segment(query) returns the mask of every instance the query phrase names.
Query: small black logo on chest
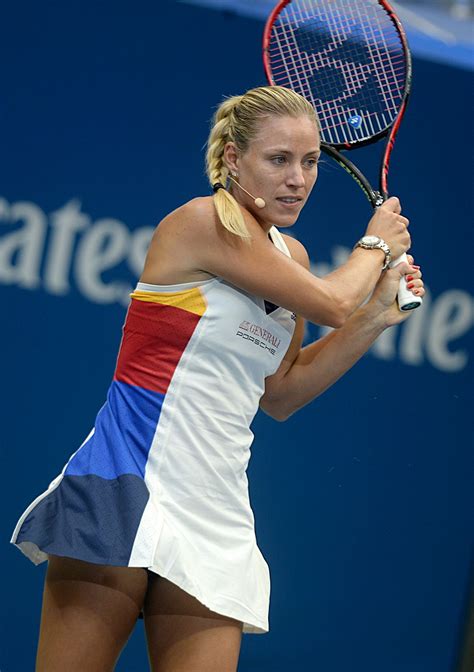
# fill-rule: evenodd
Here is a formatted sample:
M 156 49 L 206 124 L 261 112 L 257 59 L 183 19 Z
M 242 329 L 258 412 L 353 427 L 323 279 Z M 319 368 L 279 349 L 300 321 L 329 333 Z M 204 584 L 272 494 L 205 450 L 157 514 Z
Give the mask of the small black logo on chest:
M 277 305 L 266 300 L 264 300 L 265 311 L 268 316 L 270 314 L 277 310 L 280 306 L 277 306 Z

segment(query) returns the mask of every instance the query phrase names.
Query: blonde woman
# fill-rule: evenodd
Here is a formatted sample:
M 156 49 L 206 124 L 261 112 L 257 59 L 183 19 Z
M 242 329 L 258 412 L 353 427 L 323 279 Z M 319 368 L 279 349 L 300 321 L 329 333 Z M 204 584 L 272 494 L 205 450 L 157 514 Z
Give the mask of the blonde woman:
M 140 614 L 144 616 L 151 668 L 156 672 L 233 672 L 237 667 L 242 633 L 267 633 L 270 584 L 268 567 L 257 545 L 246 472 L 253 435 L 249 427 L 259 407 L 280 422 L 326 390 L 356 362 L 383 330 L 409 317 L 398 310 L 395 300 L 400 275 L 406 275 L 414 294 L 424 295 L 419 267 L 406 264 L 385 271 L 387 261 L 409 249 L 408 223 L 396 198 L 389 199 L 372 217 L 364 233 L 373 236 L 371 249 L 357 245 L 345 264 L 322 279 L 311 274 L 304 246 L 279 231 L 294 225 L 316 182 L 320 149 L 318 123 L 312 107 L 297 94 L 279 87 L 260 87 L 224 101 L 216 112 L 208 143 L 207 172 L 214 195 L 193 199 L 165 217 L 154 233 L 139 283 L 132 294 L 113 380 L 92 431 L 47 490 L 24 511 L 11 540 L 36 564 L 48 560 L 37 661 L 37 672 L 101 672 L 112 670 Z M 303 320 L 335 328 L 318 341 L 302 348 Z

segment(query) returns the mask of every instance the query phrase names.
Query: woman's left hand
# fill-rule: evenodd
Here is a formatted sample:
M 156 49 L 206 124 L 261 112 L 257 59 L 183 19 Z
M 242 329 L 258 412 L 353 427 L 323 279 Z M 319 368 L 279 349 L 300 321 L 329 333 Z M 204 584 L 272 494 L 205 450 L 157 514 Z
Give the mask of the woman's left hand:
M 376 309 L 378 314 L 382 313 L 387 327 L 400 323 L 407 319 L 413 311 L 400 311 L 397 302 L 397 295 L 399 286 L 400 278 L 404 276 L 407 282 L 408 289 L 416 296 L 424 296 L 425 292 L 421 271 L 419 266 L 414 265 L 414 259 L 411 255 L 407 255 L 408 263 L 401 263 L 391 269 L 387 269 L 381 276 L 368 303 L 372 307 Z

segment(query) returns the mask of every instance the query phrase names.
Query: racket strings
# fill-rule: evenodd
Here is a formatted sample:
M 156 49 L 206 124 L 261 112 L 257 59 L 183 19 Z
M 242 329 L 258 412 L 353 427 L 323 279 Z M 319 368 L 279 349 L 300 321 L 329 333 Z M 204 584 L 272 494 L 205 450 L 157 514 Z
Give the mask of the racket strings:
M 405 51 L 399 34 L 386 10 L 375 0 L 357 0 L 294 0 L 281 11 L 273 26 L 269 43 L 269 61 L 274 83 L 292 88 L 307 98 L 317 110 L 321 125 L 323 140 L 335 144 L 354 143 L 382 132 L 392 124 L 397 115 L 404 96 L 407 74 Z

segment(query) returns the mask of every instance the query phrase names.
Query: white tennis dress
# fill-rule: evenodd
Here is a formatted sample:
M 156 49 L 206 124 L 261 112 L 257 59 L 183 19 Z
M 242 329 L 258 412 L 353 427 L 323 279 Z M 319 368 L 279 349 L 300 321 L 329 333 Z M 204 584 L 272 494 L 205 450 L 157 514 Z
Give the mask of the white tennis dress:
M 213 611 L 243 621 L 243 633 L 267 633 L 270 590 L 269 569 L 257 545 L 246 472 L 253 435 L 250 428 L 264 390 L 264 379 L 276 371 L 291 341 L 296 317 L 290 312 L 251 295 L 217 277 L 203 282 L 167 286 L 139 283 L 131 295 L 114 377 L 91 432 L 47 489 L 24 511 L 10 540 L 36 565 L 46 560 L 49 553 L 101 564 L 148 568 L 179 586 Z M 280 252 L 289 255 L 288 248 L 275 226 L 269 235 Z

